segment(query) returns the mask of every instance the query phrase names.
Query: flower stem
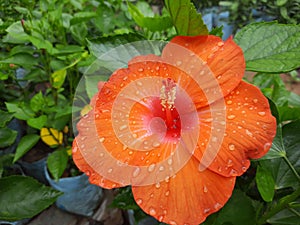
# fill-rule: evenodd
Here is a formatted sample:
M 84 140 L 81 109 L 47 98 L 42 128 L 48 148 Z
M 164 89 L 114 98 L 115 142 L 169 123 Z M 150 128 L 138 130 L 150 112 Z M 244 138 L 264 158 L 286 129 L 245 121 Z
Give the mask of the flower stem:
M 279 200 L 279 201 L 270 211 L 265 214 L 259 219 L 257 224 L 260 225 L 266 224 L 268 219 L 270 218 L 285 208 L 287 208 L 289 204 L 290 203 L 296 200 L 300 195 L 300 187 L 298 187 L 298 189 L 291 194 L 286 196 Z

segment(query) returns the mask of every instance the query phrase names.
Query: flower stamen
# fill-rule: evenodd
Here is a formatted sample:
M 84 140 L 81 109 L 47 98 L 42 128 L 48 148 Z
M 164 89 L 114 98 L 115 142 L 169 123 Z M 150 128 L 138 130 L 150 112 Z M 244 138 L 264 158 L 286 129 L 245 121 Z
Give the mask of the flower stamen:
M 163 106 L 162 110 L 164 111 L 166 109 L 172 110 L 174 107 L 176 96 L 176 86 L 175 82 L 171 78 L 167 78 L 167 79 L 162 81 L 163 84 L 161 88 L 160 95 L 161 105 Z

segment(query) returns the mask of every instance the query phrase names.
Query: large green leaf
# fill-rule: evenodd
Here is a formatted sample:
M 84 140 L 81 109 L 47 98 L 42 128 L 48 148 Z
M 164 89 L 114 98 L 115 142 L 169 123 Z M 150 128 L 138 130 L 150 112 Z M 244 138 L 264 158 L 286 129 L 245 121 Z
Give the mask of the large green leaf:
M 257 168 L 256 177 L 256 181 L 258 189 L 262 197 L 266 202 L 270 202 L 273 200 L 274 194 L 275 182 L 273 178 L 272 173 L 261 166 L 258 166 Z
M 190 0 L 176 0 L 178 1 L 170 0 L 165 0 L 165 3 L 177 32 L 178 35 L 194 36 L 197 35 L 206 35 L 208 34 L 208 30 L 202 19 L 201 14 L 197 13 L 197 12 L 194 5 L 193 4 Z
M 28 105 L 27 105 L 23 102 L 18 102 L 14 103 L 6 102 L 6 106 L 9 112 L 14 113 L 14 117 L 21 120 L 27 120 L 33 117 L 34 117 L 34 113 Z
M 0 179 L 0 216 L 0 220 L 14 221 L 32 217 L 36 215 L 40 212 L 48 207 L 55 202 L 58 196 L 62 194 L 62 193 L 51 188 L 45 186 L 34 179 L 30 177 L 18 176 L 11 176 Z
M 48 156 L 47 163 L 48 168 L 51 174 L 55 180 L 58 180 L 62 175 L 67 166 L 68 159 L 68 155 L 66 151 L 64 150 L 59 150 L 55 151 Z
M 273 225 L 299 225 L 300 217 L 300 210 L 299 206 L 300 202 L 300 200 L 299 198 L 297 202 L 298 206 L 298 207 L 293 208 L 285 209 L 281 211 L 272 217 L 268 219 L 268 223 L 272 224 Z
M 168 16 L 161 16 L 149 17 L 145 17 L 141 11 L 136 6 L 129 2 L 128 3 L 128 9 L 132 17 L 139 26 L 145 28 L 149 29 L 149 30 L 154 32 L 156 31 L 160 31 L 165 30 L 173 26 L 171 18 Z
M 283 144 L 275 145 L 278 147 L 278 151 L 285 151 L 286 155 L 284 155 L 280 158 L 273 159 L 267 160 L 262 160 L 260 163 L 265 169 L 271 171 L 276 185 L 276 189 L 280 189 L 289 187 L 294 188 L 299 187 L 300 161 L 299 162 L 300 154 L 300 120 L 284 125 L 282 129 L 282 138 Z M 297 173 L 298 175 L 294 174 Z
M 27 67 L 26 66 L 30 67 L 34 66 L 38 64 L 38 59 L 33 56 L 26 53 L 21 53 L 14 55 L 6 59 L 0 61 L 0 63 L 14 64 Z
M 17 131 L 9 129 L 10 128 L 5 127 L 4 128 L 0 128 L 0 148 L 4 148 L 9 146 L 14 143 L 15 140 L 17 136 Z
M 27 152 L 39 141 L 40 137 L 39 135 L 33 134 L 29 134 L 27 135 L 22 137 L 20 141 L 16 150 L 16 151 L 13 162 L 15 162 L 19 159 Z
M 300 67 L 300 25 L 295 25 L 279 24 L 275 22 L 271 22 L 267 23 L 253 23 L 242 28 L 236 35 L 234 39 L 243 50 L 246 61 L 246 69 L 251 71 L 266 72 L 272 72 L 277 73 L 290 71 Z

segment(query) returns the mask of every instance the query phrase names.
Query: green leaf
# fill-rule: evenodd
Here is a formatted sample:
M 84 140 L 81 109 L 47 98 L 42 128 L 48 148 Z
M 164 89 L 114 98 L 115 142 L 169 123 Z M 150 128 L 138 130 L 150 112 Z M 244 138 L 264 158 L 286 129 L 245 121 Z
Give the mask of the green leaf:
M 259 166 L 257 167 L 256 178 L 257 187 L 264 201 L 269 202 L 271 202 L 273 199 L 275 191 L 274 192 L 275 186 L 275 182 L 273 178 L 272 173 L 263 167 L 261 166 Z
M 135 210 L 139 209 L 139 207 L 135 202 L 131 189 L 131 187 L 126 187 L 121 189 L 120 190 L 120 191 L 114 198 L 112 203 L 111 204 L 112 207 L 119 208 L 124 210 L 128 210 L 131 209 Z
M 51 76 L 53 80 L 53 83 L 52 84 L 54 88 L 59 89 L 63 84 L 65 80 L 67 74 L 67 70 L 65 69 L 60 69 L 62 70 L 55 71 Z
M 281 125 L 278 125 L 276 135 L 273 141 L 272 145 L 270 149 L 266 155 L 260 159 L 258 160 L 264 160 L 268 159 L 281 158 L 285 156 L 286 155 L 285 148 L 283 144 L 282 131 Z
M 87 21 L 97 16 L 98 15 L 94 12 L 78 12 L 74 14 L 72 19 L 70 20 L 70 24 L 72 25 L 86 21 Z
M 0 110 L 0 127 L 4 127 L 13 117 L 13 113 L 11 113 Z
M 29 41 L 29 35 L 28 35 L 25 33 L 21 23 L 21 21 L 17 21 L 10 25 L 6 30 L 6 31 L 8 34 L 3 38 L 3 42 L 18 44 L 25 43 Z
M 268 223 L 274 225 L 299 225 L 300 217 L 300 211 L 299 206 L 298 208 L 292 209 L 285 209 L 281 211 L 272 217 L 268 219 Z M 298 202 L 300 201 L 298 198 Z
M 219 37 L 222 38 L 223 34 L 223 26 L 219 26 L 221 27 L 214 27 L 209 33 L 210 35 L 214 35 Z
M 38 61 L 37 58 L 36 58 L 31 55 L 24 53 L 20 53 L 15 55 L 14 55 L 6 59 L 0 61 L 0 63 L 14 64 L 26 67 L 31 67 L 37 65 L 38 65 Z
M 157 31 L 162 31 L 167 29 L 173 26 L 171 18 L 168 16 L 163 16 L 157 17 L 159 16 L 151 17 L 145 17 L 142 12 L 140 12 L 138 8 L 136 6 L 129 2 L 127 2 L 128 6 L 128 9 L 131 15 L 137 24 L 141 27 L 149 29 L 149 30 L 154 32 Z
M 4 169 L 6 167 L 12 166 L 13 162 L 14 154 L 3 154 L 5 155 L 0 155 L 0 179 L 3 175 Z
M 30 38 L 29 38 L 33 45 L 38 49 L 43 49 L 47 50 L 48 53 L 52 54 L 53 52 L 53 48 L 52 43 L 47 40 L 44 39 L 44 40 L 34 36 L 30 36 Z
M 246 62 L 246 70 L 262 72 L 276 73 L 287 72 L 300 67 L 300 25 L 283 24 L 279 24 L 275 22 L 270 22 L 268 23 L 253 23 L 242 28 L 236 35 L 234 39 L 239 46 L 243 49 Z
M 300 170 L 300 160 L 299 162 L 300 154 L 300 120 L 284 125 L 282 129 L 282 136 L 283 144 L 278 144 L 278 151 L 285 151 L 287 153 L 280 158 L 276 158 L 268 160 L 264 160 L 260 161 L 260 165 L 264 167 L 267 170 L 271 171 L 276 184 L 276 189 L 288 188 L 289 187 L 296 188 L 299 184 L 300 176 L 299 178 Z
M 34 113 L 31 109 L 31 108 L 24 104 L 23 102 L 13 103 L 5 102 L 6 106 L 9 112 L 14 113 L 14 117 L 21 120 L 27 120 L 33 117 L 34 117 Z
M 19 220 L 32 217 L 36 215 L 48 207 L 56 201 L 57 197 L 61 195 L 62 193 L 44 185 L 38 182 L 34 179 L 30 177 L 18 176 L 11 176 L 0 179 L 0 203 L 0 220 L 13 221 Z
M 31 109 L 35 112 L 39 112 L 40 110 L 44 109 L 45 105 L 45 101 L 42 93 L 41 91 L 39 92 L 32 97 L 30 101 L 30 105 Z
M 27 120 L 27 124 L 32 127 L 39 130 L 43 127 L 44 127 L 47 121 L 47 117 L 46 115 L 42 115 L 36 118 L 31 118 Z
M 36 145 L 40 138 L 40 136 L 35 134 L 29 134 L 27 135 L 22 137 L 20 141 L 16 150 L 15 156 L 14 157 L 13 162 L 15 162 L 19 159 L 31 149 L 32 149 L 32 147 Z
M 48 156 L 47 163 L 48 169 L 51 174 L 56 181 L 61 177 L 67 166 L 68 159 L 68 155 L 66 151 L 64 150 L 58 150 L 56 151 L 55 151 Z
M 0 128 L 0 148 L 4 148 L 9 146 L 13 144 L 17 136 L 17 131 L 9 129 L 10 128 L 5 127 L 4 128 Z
M 193 4 L 190 0 L 181 0 L 177 1 L 169 0 L 165 0 L 165 4 L 170 15 L 177 32 L 178 35 L 194 36 L 197 35 L 206 35 L 208 34 L 208 30 L 202 19 L 201 14 L 197 13 L 197 12 L 194 5 Z
M 219 213 L 214 225 L 223 225 L 228 224 L 236 225 L 240 224 L 247 225 L 251 225 L 256 224 L 255 217 L 255 210 L 253 206 L 252 207 L 252 203 L 251 199 L 242 192 L 239 190 L 235 190 L 229 200 Z

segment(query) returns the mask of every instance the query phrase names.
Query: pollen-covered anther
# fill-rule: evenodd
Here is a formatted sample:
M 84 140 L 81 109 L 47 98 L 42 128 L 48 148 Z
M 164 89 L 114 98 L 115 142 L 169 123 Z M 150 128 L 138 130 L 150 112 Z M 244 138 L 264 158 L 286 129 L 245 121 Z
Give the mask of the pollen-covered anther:
M 176 85 L 173 79 L 168 78 L 162 82 L 163 84 L 161 88 L 160 95 L 161 105 L 163 106 L 163 110 L 166 109 L 173 109 L 174 107 L 176 96 Z

